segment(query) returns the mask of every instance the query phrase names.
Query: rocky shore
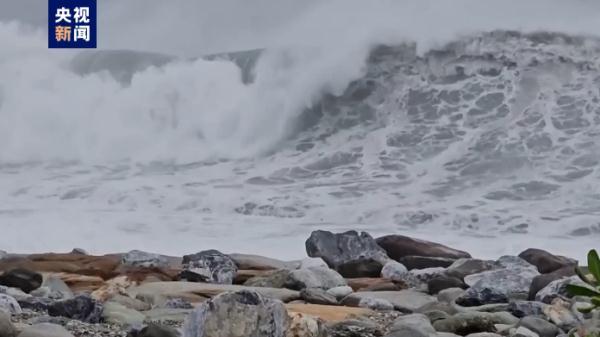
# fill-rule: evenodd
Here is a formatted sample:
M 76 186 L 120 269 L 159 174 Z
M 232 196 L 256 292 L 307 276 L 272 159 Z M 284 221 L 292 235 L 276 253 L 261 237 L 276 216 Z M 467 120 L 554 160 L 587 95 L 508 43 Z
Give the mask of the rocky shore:
M 574 274 L 577 261 L 537 249 L 529 249 L 514 256 L 503 256 L 495 260 L 480 260 L 466 252 L 435 243 L 398 235 L 391 235 L 375 239 L 367 233 L 314 231 L 306 242 L 307 258 L 300 261 L 282 261 L 274 258 L 242 254 L 224 254 L 216 250 L 206 250 L 181 257 L 171 257 L 140 251 L 92 257 L 80 248 L 66 254 L 17 255 L 2 253 L 0 264 L 0 337 L 106 337 L 110 336 L 155 337 L 450 337 L 458 336 L 485 337 L 509 336 L 528 337 L 584 336 L 598 327 L 594 313 L 583 314 L 578 311 L 589 299 L 569 296 L 565 288 L 570 283 L 582 284 Z

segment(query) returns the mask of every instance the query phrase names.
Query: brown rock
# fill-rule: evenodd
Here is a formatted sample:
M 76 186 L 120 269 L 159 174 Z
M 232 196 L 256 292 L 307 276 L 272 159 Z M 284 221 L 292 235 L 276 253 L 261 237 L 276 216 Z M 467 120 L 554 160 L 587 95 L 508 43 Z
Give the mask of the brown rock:
M 539 249 L 531 248 L 526 250 L 519 254 L 519 257 L 523 259 L 531 264 L 536 266 L 539 272 L 543 274 L 550 273 L 565 267 L 572 267 L 577 265 L 577 261 L 563 256 L 554 255 L 546 251 Z
M 308 304 L 285 304 L 289 314 L 299 313 L 317 317 L 327 322 L 336 322 L 345 320 L 351 318 L 375 314 L 372 310 L 363 308 L 344 307 L 324 305 Z
M 76 274 L 66 273 L 44 273 L 45 278 L 48 276 L 53 276 L 58 278 L 65 282 L 74 293 L 87 292 L 91 292 L 103 286 L 105 281 L 101 277 L 95 276 L 89 276 Z
M 390 282 L 392 282 L 391 280 L 382 278 L 347 278 L 346 280 L 348 285 L 355 291 L 359 291 L 366 288 L 370 288 L 375 287 L 381 285 L 389 285 Z
M 139 283 L 131 279 L 127 276 L 123 275 L 124 276 L 119 276 L 105 282 L 102 286 L 91 293 L 92 298 L 103 302 L 112 297 L 118 294 L 122 294 L 126 293 L 126 289 L 135 286 Z
M 32 270 L 38 272 L 67 273 L 91 276 L 98 276 L 104 279 L 109 279 L 118 275 L 116 270 L 120 263 L 120 255 L 114 255 L 96 256 L 76 254 L 37 254 L 0 260 L 0 271 L 5 271 L 17 268 L 22 268 Z
M 533 278 L 530 288 L 528 296 L 528 300 L 535 300 L 536 294 L 542 289 L 552 282 L 559 279 L 575 275 L 575 270 L 574 266 L 568 266 L 555 271 L 550 273 L 544 274 L 539 275 Z
M 377 239 L 376 242 L 387 252 L 388 256 L 395 260 L 399 261 L 402 257 L 411 256 L 436 257 L 449 258 L 455 259 L 472 257 L 469 253 L 451 248 L 441 244 L 399 235 L 388 235 Z

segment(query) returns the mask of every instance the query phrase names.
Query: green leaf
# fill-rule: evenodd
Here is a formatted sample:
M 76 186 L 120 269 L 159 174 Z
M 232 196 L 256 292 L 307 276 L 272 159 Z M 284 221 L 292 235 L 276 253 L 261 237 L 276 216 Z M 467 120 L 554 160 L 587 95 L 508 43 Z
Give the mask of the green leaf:
M 593 289 L 587 287 L 571 284 L 566 285 L 566 289 L 571 295 L 576 296 L 598 297 L 600 297 L 600 292 L 597 291 Z
M 595 284 L 585 273 L 580 267 L 575 267 L 575 272 L 582 281 L 593 286 L 595 286 Z
M 595 279 L 596 283 L 600 282 L 600 258 L 597 252 L 593 249 L 589 251 L 588 256 L 588 267 L 591 273 Z

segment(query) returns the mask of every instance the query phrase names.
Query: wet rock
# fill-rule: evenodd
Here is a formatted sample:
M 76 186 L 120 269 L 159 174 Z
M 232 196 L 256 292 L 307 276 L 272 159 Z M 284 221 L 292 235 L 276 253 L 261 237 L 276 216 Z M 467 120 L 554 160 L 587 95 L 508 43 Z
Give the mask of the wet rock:
M 73 337 L 73 335 L 64 328 L 62 326 L 50 323 L 40 323 L 25 328 L 17 337 Z
M 496 261 L 483 260 L 467 258 L 463 258 L 457 260 L 451 265 L 447 268 L 446 273 L 447 275 L 461 279 L 463 279 L 469 275 L 476 274 L 493 269 L 500 267 L 494 262 Z
M 80 295 L 73 298 L 51 303 L 47 308 L 49 316 L 59 316 L 78 320 L 89 323 L 100 323 L 103 308 L 101 304 L 87 295 Z
M 11 296 L 4 294 L 0 294 L 0 311 L 3 311 L 12 315 L 21 314 L 22 312 L 21 306 L 19 304 L 16 299 Z
M 0 311 L 0 337 L 16 337 L 17 335 L 17 331 L 11 321 L 10 313 Z
M 320 288 L 326 290 L 333 288 L 347 285 L 345 279 L 338 273 L 334 270 L 326 268 L 312 267 L 311 268 L 299 269 L 291 271 L 288 276 L 285 283 L 285 287 L 290 289 L 299 290 L 307 288 Z
M 279 260 L 267 257 L 257 255 L 241 254 L 230 254 L 229 256 L 235 263 L 240 270 L 274 270 L 285 269 L 290 267 L 289 263 Z
M 435 268 L 438 267 L 446 268 L 453 264 L 457 260 L 452 258 L 435 257 L 421 256 L 404 256 L 400 258 L 399 257 L 398 262 L 404 265 L 408 270 L 417 269 Z
M 399 311 L 411 313 L 424 306 L 431 303 L 437 302 L 436 298 L 429 295 L 412 290 L 403 290 L 399 291 L 390 291 L 368 292 L 356 292 L 346 297 L 342 302 L 342 304 L 350 306 L 357 306 L 360 301 L 366 298 L 386 300 L 393 304 L 395 309 Z
M 322 320 L 311 316 L 298 313 L 293 313 L 290 315 L 291 321 L 290 326 L 289 326 L 286 337 L 328 337 L 327 328 Z
M 439 275 L 428 281 L 427 285 L 429 294 L 433 295 L 438 293 L 443 290 L 451 288 L 459 288 L 464 289 L 469 288 L 461 279 L 454 277 L 443 275 Z
M 284 337 L 290 321 L 285 307 L 282 302 L 264 297 L 254 291 L 241 291 L 233 293 L 224 293 L 202 304 L 192 312 L 184 324 L 183 331 L 184 336 L 189 337 Z
M 526 328 L 536 333 L 541 337 L 554 337 L 558 335 L 560 331 L 555 325 L 543 319 L 536 317 L 530 316 L 522 318 L 518 325 Z
M 136 250 L 132 250 L 122 256 L 121 264 L 132 267 L 149 268 L 164 268 L 168 267 L 168 261 L 165 257 L 158 254 L 150 253 L 142 251 Z
M 508 310 L 510 313 L 519 318 L 527 316 L 539 316 L 543 315 L 543 310 L 546 304 L 540 302 L 532 301 L 512 301 L 509 305 Z
M 42 275 L 36 272 L 30 270 L 18 268 L 7 271 L 0 276 L 0 285 L 16 288 L 20 289 L 26 293 L 28 293 L 38 288 L 42 285 L 43 279 Z
M 575 270 L 571 267 L 567 267 L 555 271 L 551 273 L 539 275 L 534 278 L 531 285 L 528 297 L 529 300 L 535 300 L 537 295 L 541 290 L 545 288 L 551 283 L 557 280 L 568 278 L 575 275 Z M 552 295 L 548 293 L 543 296 Z
M 394 281 L 401 281 L 405 279 L 408 273 L 408 269 L 402 264 L 396 261 L 390 260 L 383 267 L 381 271 L 381 277 L 387 279 Z
M 539 249 L 530 248 L 526 250 L 519 254 L 519 257 L 525 260 L 533 265 L 537 267 L 538 271 L 543 274 L 550 273 L 562 268 L 567 267 L 573 267 L 577 265 L 577 261 L 566 257 L 554 255 L 546 251 Z
M 406 256 L 440 257 L 445 258 L 459 259 L 460 258 L 470 258 L 471 256 L 466 252 L 458 250 L 436 243 L 412 238 L 400 235 L 389 235 L 376 239 L 377 243 L 387 252 L 388 256 L 397 261 Z
M 232 284 L 233 280 L 238 269 L 234 261 L 228 256 L 216 250 L 207 250 L 191 255 L 185 255 L 183 258 L 183 271 L 181 272 L 180 277 L 191 282 L 202 282 L 222 284 Z
M 337 298 L 329 294 L 325 290 L 318 288 L 304 288 L 300 293 L 300 298 L 308 303 L 316 304 L 329 305 L 337 305 L 338 303 Z
M 248 279 L 244 284 L 245 286 L 262 287 L 281 288 L 285 287 L 285 284 L 291 272 L 290 270 L 277 270 L 263 276 L 258 276 Z
M 385 252 L 368 233 L 352 231 L 336 234 L 326 231 L 319 230 L 313 232 L 306 242 L 306 248 L 307 252 L 310 257 L 321 257 L 329 266 L 337 271 L 342 275 L 349 278 L 364 277 L 374 277 L 379 276 L 382 268 L 389 259 Z
M 104 303 L 103 308 L 102 317 L 105 322 L 114 324 L 125 325 L 133 325 L 140 324 L 144 322 L 145 316 L 137 311 L 126 307 L 118 303 L 109 301 L 109 302 Z
M 138 331 L 132 332 L 126 337 L 178 337 L 181 335 L 177 331 L 169 327 L 159 325 L 151 323 Z

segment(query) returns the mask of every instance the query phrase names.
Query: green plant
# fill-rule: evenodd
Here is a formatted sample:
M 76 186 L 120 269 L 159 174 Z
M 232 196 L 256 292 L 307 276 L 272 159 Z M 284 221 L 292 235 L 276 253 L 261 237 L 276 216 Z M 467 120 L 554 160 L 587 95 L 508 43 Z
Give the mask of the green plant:
M 575 271 L 579 278 L 589 286 L 585 286 L 572 284 L 567 285 L 567 291 L 574 296 L 578 296 L 589 297 L 591 301 L 591 306 L 578 309 L 583 313 L 587 313 L 599 307 L 600 307 L 600 258 L 596 250 L 590 250 L 587 257 L 589 272 L 594 279 L 590 278 L 580 267 L 575 267 Z

